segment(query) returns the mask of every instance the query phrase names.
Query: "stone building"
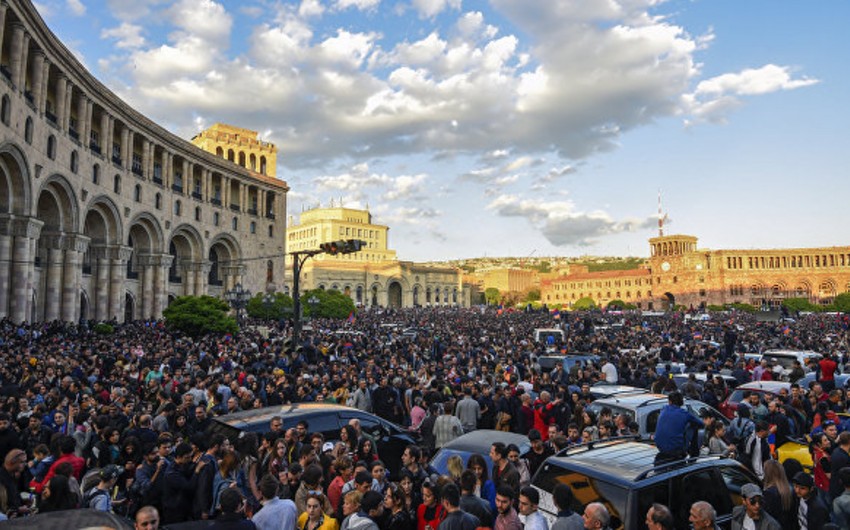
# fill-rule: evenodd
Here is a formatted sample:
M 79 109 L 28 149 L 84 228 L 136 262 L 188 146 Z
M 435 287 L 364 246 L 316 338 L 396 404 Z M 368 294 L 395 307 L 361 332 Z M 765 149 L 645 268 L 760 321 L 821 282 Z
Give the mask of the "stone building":
M 649 240 L 651 255 L 644 268 L 626 271 L 588 272 L 574 273 L 542 283 L 542 300 L 551 306 L 570 306 L 578 298 L 589 297 L 600 306 L 617 299 L 634 304 L 643 309 L 664 309 L 676 305 L 694 308 L 732 303 L 746 303 L 761 307 L 779 307 L 785 298 L 804 298 L 816 304 L 830 304 L 838 293 L 850 292 L 850 246 L 835 247 L 747 250 L 710 250 L 697 248 L 697 237 L 686 235 L 657 236 Z
M 257 132 L 246 129 L 219 123 L 217 123 L 192 138 L 191 142 L 196 146 L 249 170 L 253 173 L 274 178 L 276 174 L 276 163 L 277 149 L 274 144 L 260 140 Z
M 0 0 L 0 316 L 19 321 L 98 319 L 127 320 L 160 316 L 172 297 L 187 294 L 220 295 L 238 282 L 256 292 L 283 280 L 287 183 L 272 178 L 274 149 L 267 147 L 265 175 L 209 153 L 172 134 L 127 105 L 92 76 L 48 28 L 28 0 Z
M 471 291 L 462 284 L 460 270 L 455 268 L 427 266 L 397 259 L 396 252 L 388 247 L 388 226 L 373 223 L 370 211 L 339 207 L 313 208 L 300 214 L 299 224 L 291 220 L 287 230 L 287 248 L 291 251 L 318 249 L 322 243 L 345 239 L 360 239 L 366 243 L 360 252 L 334 255 L 319 254 L 307 260 L 301 272 L 300 285 L 302 291 L 319 288 L 337 290 L 351 297 L 357 306 L 406 307 L 470 305 Z M 285 292 L 289 293 L 292 282 L 291 258 L 287 258 L 287 279 Z

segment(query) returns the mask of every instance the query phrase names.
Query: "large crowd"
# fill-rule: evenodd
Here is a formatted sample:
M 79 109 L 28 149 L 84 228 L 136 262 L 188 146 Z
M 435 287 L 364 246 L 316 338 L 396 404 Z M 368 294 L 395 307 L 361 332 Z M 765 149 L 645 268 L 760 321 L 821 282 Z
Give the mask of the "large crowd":
M 731 528 L 850 528 L 850 432 L 843 432 L 848 396 L 833 382 L 848 361 L 848 318 L 842 315 L 813 315 L 765 323 L 746 313 L 719 314 L 708 319 L 688 318 L 683 312 L 649 317 L 639 313 L 561 313 L 480 308 L 422 308 L 361 310 L 353 321 L 313 320 L 295 344 L 288 323 L 246 322 L 239 334 L 193 338 L 168 330 L 161 321 L 117 325 L 109 335 L 98 334 L 90 323 L 0 324 L 0 518 L 25 518 L 37 513 L 86 508 L 127 517 L 146 530 L 193 521 L 213 520 L 212 527 L 296 530 L 472 530 L 483 527 L 505 530 L 549 530 L 538 509 L 539 495 L 529 480 L 548 456 L 570 445 L 634 433 L 637 426 L 626 416 L 596 415 L 585 408 L 593 399 L 590 386 L 600 381 L 640 387 L 670 395 L 670 405 L 661 413 L 656 438 L 660 460 L 719 453 L 740 460 L 762 481 L 742 489 L 743 504 L 736 508 Z M 262 435 L 248 433 L 234 441 L 210 430 L 213 418 L 237 411 L 298 402 L 340 403 L 371 412 L 416 433 L 422 441 L 405 449 L 399 474 L 391 477 L 374 440 L 353 421 L 332 441 L 310 431 L 309 421 L 285 430 L 275 416 Z M 683 394 L 717 407 L 732 391 L 719 375 L 733 376 L 738 383 L 779 377 L 770 362 L 754 363 L 742 355 L 772 347 L 824 353 L 823 360 L 790 372 L 792 383 L 811 370 L 817 373 L 812 389 L 793 385 L 791 393 L 755 398 L 728 427 L 689 416 L 680 406 Z M 450 440 L 476 429 L 502 429 L 528 435 L 532 450 L 523 456 L 516 447 L 493 444 L 488 455 L 493 462 L 492 475 L 478 455 L 442 476 L 427 464 L 431 455 Z M 604 504 L 592 503 L 574 514 L 571 490 L 564 485 L 551 492 L 560 511 L 552 530 L 607 528 L 612 520 Z M 812 472 L 776 462 L 775 448 L 788 438 L 811 438 Z M 566 370 L 558 363 L 551 371 L 541 370 L 540 359 L 552 349 L 559 353 L 590 353 L 599 360 Z M 702 501 L 690 508 L 693 528 L 714 528 L 714 509 Z M 687 384 L 677 390 L 669 375 L 673 367 L 709 375 L 706 384 Z M 670 509 L 657 503 L 646 515 L 647 528 L 672 528 Z M 534 328 L 562 328 L 564 341 L 535 343 Z M 685 436 L 689 422 L 701 431 L 695 442 Z

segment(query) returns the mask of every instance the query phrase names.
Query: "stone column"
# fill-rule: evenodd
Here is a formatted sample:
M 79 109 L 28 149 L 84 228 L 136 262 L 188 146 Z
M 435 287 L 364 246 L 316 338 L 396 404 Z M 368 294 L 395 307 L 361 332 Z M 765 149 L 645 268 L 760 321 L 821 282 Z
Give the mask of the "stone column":
M 0 233 L 0 317 L 4 317 L 9 315 L 9 293 L 11 269 L 11 263 L 12 237 L 8 232 L 8 218 L 4 218 L 3 229 Z
M 12 295 L 10 302 L 10 317 L 15 322 L 21 322 L 29 319 L 29 311 L 33 289 L 32 285 L 34 264 L 34 243 L 38 239 L 43 222 L 34 218 L 19 218 L 13 220 L 11 233 L 14 237 L 12 245 L 12 265 L 11 269 Z
M 181 171 L 182 175 L 181 185 L 183 186 L 184 193 L 185 193 L 189 176 L 191 173 L 191 165 L 188 160 L 184 159 L 183 162 Z
M 29 62 L 29 49 L 31 40 L 31 36 L 25 32 L 24 34 L 21 58 L 20 70 L 21 70 L 19 75 L 21 83 L 20 88 L 21 92 L 25 92 L 27 87 L 27 69 Z
M 67 133 L 69 129 L 70 125 L 71 109 L 74 87 L 70 80 L 66 80 L 67 86 L 65 98 L 66 98 L 64 120 L 61 127 L 62 131 Z
M 91 139 L 93 107 L 93 100 L 86 98 L 85 116 L 84 125 L 84 139 L 83 144 L 86 149 L 89 149 L 91 144 Z
M 195 269 L 195 263 L 184 259 L 180 264 L 182 279 L 182 291 L 183 295 L 190 296 L 194 295 Z
M 41 51 L 37 51 L 33 54 L 32 71 L 32 83 L 31 92 L 33 100 L 32 102 L 39 114 L 43 112 L 41 97 L 43 90 L 43 83 L 45 80 L 43 76 L 44 70 L 44 55 Z
M 109 116 L 103 108 L 101 108 L 100 131 L 100 140 L 101 154 L 107 158 L 107 160 L 111 160 L 111 151 L 112 143 L 111 138 L 109 135 Z
M 172 169 L 173 155 L 164 149 L 163 148 L 162 157 L 162 162 L 163 180 L 166 187 L 170 189 L 173 183 L 172 180 Z
M 64 125 L 65 106 L 66 102 L 67 82 L 65 77 L 59 74 L 57 78 L 56 86 L 55 103 L 56 123 L 59 128 L 63 130 Z
M 97 258 L 97 269 L 95 272 L 97 280 L 94 291 L 94 310 L 95 320 L 109 320 L 109 271 L 110 267 L 109 250 L 106 246 L 93 248 L 95 260 Z
M 24 28 L 22 24 L 18 23 L 12 23 L 12 35 L 11 46 L 9 54 L 11 81 L 15 88 L 20 91 L 23 88 L 21 82 L 22 64 L 24 41 Z
M 231 192 L 230 179 L 222 176 L 222 203 L 223 207 L 229 210 L 230 208 L 231 196 L 230 198 Z
M 121 136 L 121 164 L 124 169 L 130 169 L 131 159 L 132 133 L 127 126 L 126 123 L 122 123 Z
M 42 85 L 41 92 L 38 96 L 38 106 L 40 114 L 43 115 L 46 109 L 48 90 L 48 83 L 50 67 L 50 61 L 44 56 L 42 67 Z
M 154 284 L 155 272 L 151 255 L 141 255 L 138 259 L 137 263 L 141 271 L 141 286 L 140 290 L 141 296 L 141 319 L 148 319 L 153 315 Z
M 121 323 L 124 319 L 123 310 L 125 298 L 124 293 L 124 285 L 126 277 L 126 269 L 127 263 L 132 254 L 132 247 L 117 246 L 110 249 L 111 259 L 111 269 L 109 299 L 109 312 L 110 318 L 114 318 Z
M 4 37 L 5 28 L 6 14 L 8 7 L 5 1 L 0 3 L 0 56 L 2 56 Z
M 79 318 L 82 272 L 82 257 L 89 246 L 90 238 L 75 233 L 73 236 L 66 237 L 64 241 L 65 250 L 64 261 L 64 276 L 62 288 L 62 320 L 75 323 Z
M 86 103 L 87 99 L 84 94 L 80 93 L 77 102 L 77 131 L 80 143 L 85 147 L 87 147 L 87 143 L 84 136 L 85 130 L 85 125 Z
M 201 296 L 207 294 L 208 283 L 208 277 L 212 264 L 209 260 L 204 260 L 196 264 L 198 267 L 195 279 L 195 292 L 197 296 Z
M 61 318 L 63 297 L 62 287 L 64 260 L 64 244 L 62 234 L 54 234 L 49 236 L 42 236 L 48 250 L 46 269 L 46 276 L 44 298 L 44 321 L 52 321 Z
M 151 157 L 151 142 L 145 138 L 142 143 L 142 177 L 147 180 L 150 180 L 152 176 L 148 171 L 149 166 Z
M 166 291 L 168 272 L 174 257 L 166 254 L 158 256 L 157 265 L 155 268 L 156 274 L 154 305 L 154 318 L 162 318 L 162 312 L 167 305 L 167 291 Z

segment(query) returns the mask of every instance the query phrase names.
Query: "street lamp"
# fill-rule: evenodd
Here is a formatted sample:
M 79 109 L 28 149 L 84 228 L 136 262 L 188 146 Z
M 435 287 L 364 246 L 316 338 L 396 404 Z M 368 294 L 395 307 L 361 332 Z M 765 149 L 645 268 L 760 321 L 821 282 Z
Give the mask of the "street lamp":
M 320 302 L 320 301 L 315 295 L 311 295 L 311 296 L 307 301 L 310 306 L 311 310 L 311 318 L 315 316 L 316 307 L 317 307 Z
M 268 292 L 263 296 L 262 300 L 267 318 L 272 319 L 271 313 L 274 306 L 276 299 L 273 293 Z
M 243 308 L 246 307 L 248 300 L 252 297 L 250 290 L 243 289 L 241 283 L 237 283 L 232 289 L 225 292 L 225 299 L 236 312 L 237 323 L 241 325 L 241 313 Z
M 294 320 L 293 325 L 292 339 L 293 347 L 299 346 L 301 327 L 300 276 L 303 266 L 309 258 L 322 253 L 326 253 L 330 255 L 342 254 L 346 254 L 360 251 L 362 247 L 366 246 L 366 241 L 350 239 L 352 240 L 342 240 L 329 243 L 322 243 L 318 249 L 298 251 L 290 253 L 293 259 L 293 316 Z

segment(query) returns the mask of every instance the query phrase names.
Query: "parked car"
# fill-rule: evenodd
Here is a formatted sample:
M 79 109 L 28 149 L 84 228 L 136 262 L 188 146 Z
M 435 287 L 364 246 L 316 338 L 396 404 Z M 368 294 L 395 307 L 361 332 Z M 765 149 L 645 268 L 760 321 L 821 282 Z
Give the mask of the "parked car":
M 738 382 L 733 376 L 714 373 L 711 377 L 721 377 L 725 382 L 727 388 L 734 388 L 737 386 Z M 689 380 L 690 373 L 684 373 L 682 374 L 674 374 L 672 378 L 677 387 L 680 388 Z M 703 387 L 708 378 L 709 374 L 703 372 L 693 374 L 699 387 Z
M 458 455 L 462 458 L 465 468 L 470 456 L 475 453 L 483 456 L 488 468 L 488 477 L 492 470 L 492 462 L 489 455 L 491 445 L 496 442 L 501 442 L 506 445 L 515 444 L 520 450 L 520 456 L 525 455 L 531 448 L 530 441 L 526 435 L 495 430 L 479 429 L 463 435 L 445 445 L 437 451 L 429 462 L 440 474 L 447 474 L 447 460 L 454 455 Z
M 720 410 L 728 419 L 733 419 L 739 403 L 743 401 L 745 392 L 777 395 L 783 389 L 790 391 L 791 383 L 780 381 L 753 381 L 755 382 L 746 383 L 737 387 L 720 405 Z
M 615 396 L 620 396 L 630 394 L 645 394 L 649 392 L 649 389 L 625 385 L 612 384 L 604 382 L 598 382 L 590 386 L 590 394 L 596 399 L 600 399 Z
M 284 430 L 294 427 L 300 420 L 306 420 L 309 426 L 308 432 L 321 432 L 327 441 L 338 441 L 341 428 L 355 418 L 359 420 L 363 432 L 374 438 L 379 456 L 384 462 L 392 477 L 396 477 L 401 465 L 401 456 L 407 445 L 420 443 L 418 436 L 403 428 L 373 414 L 354 408 L 334 404 L 312 403 L 297 403 L 289 405 L 277 406 L 242 411 L 215 418 L 211 427 L 211 432 L 220 432 L 233 441 L 246 432 L 254 432 L 260 434 L 268 432 L 271 418 L 278 415 L 282 418 Z
M 619 414 L 623 413 L 638 423 L 640 438 L 644 440 L 651 439 L 656 430 L 659 415 L 664 406 L 668 405 L 668 399 L 666 395 L 648 393 L 638 394 L 617 395 L 596 400 L 589 404 L 587 408 L 598 416 L 602 409 L 606 407 L 611 409 L 615 417 Z M 719 411 L 700 401 L 691 399 L 685 399 L 685 408 L 698 417 L 703 410 L 707 410 L 711 416 L 723 422 L 728 425 L 729 421 Z
M 808 371 L 808 363 L 811 361 L 817 362 L 822 359 L 822 355 L 813 351 L 791 350 L 767 350 L 762 352 L 762 358 L 767 359 L 773 363 L 776 371 L 782 380 L 787 380 L 792 369 L 794 361 L 799 361 L 804 370 Z
M 850 373 L 839 374 L 837 373 L 834 375 L 836 388 L 842 388 L 846 389 L 850 388 Z M 817 373 L 813 372 L 809 372 L 804 377 L 796 382 L 803 388 L 807 390 L 811 388 L 811 384 L 817 381 Z
M 645 520 L 647 512 L 653 503 L 662 503 L 672 510 L 676 528 L 689 528 L 689 507 L 696 501 L 706 501 L 714 507 L 717 513 L 717 523 L 722 528 L 728 528 L 733 507 L 741 504 L 741 487 L 747 483 L 759 483 L 758 479 L 738 461 L 714 456 L 691 458 L 656 466 L 653 461 L 658 451 L 655 446 L 644 442 L 621 440 L 609 440 L 575 446 L 547 459 L 532 479 L 532 486 L 540 491 L 539 509 L 551 526 L 557 514 L 551 494 L 556 484 L 566 484 L 571 488 L 574 500 L 572 510 L 580 514 L 589 502 L 601 502 L 612 516 L 610 528 L 646 530 Z

